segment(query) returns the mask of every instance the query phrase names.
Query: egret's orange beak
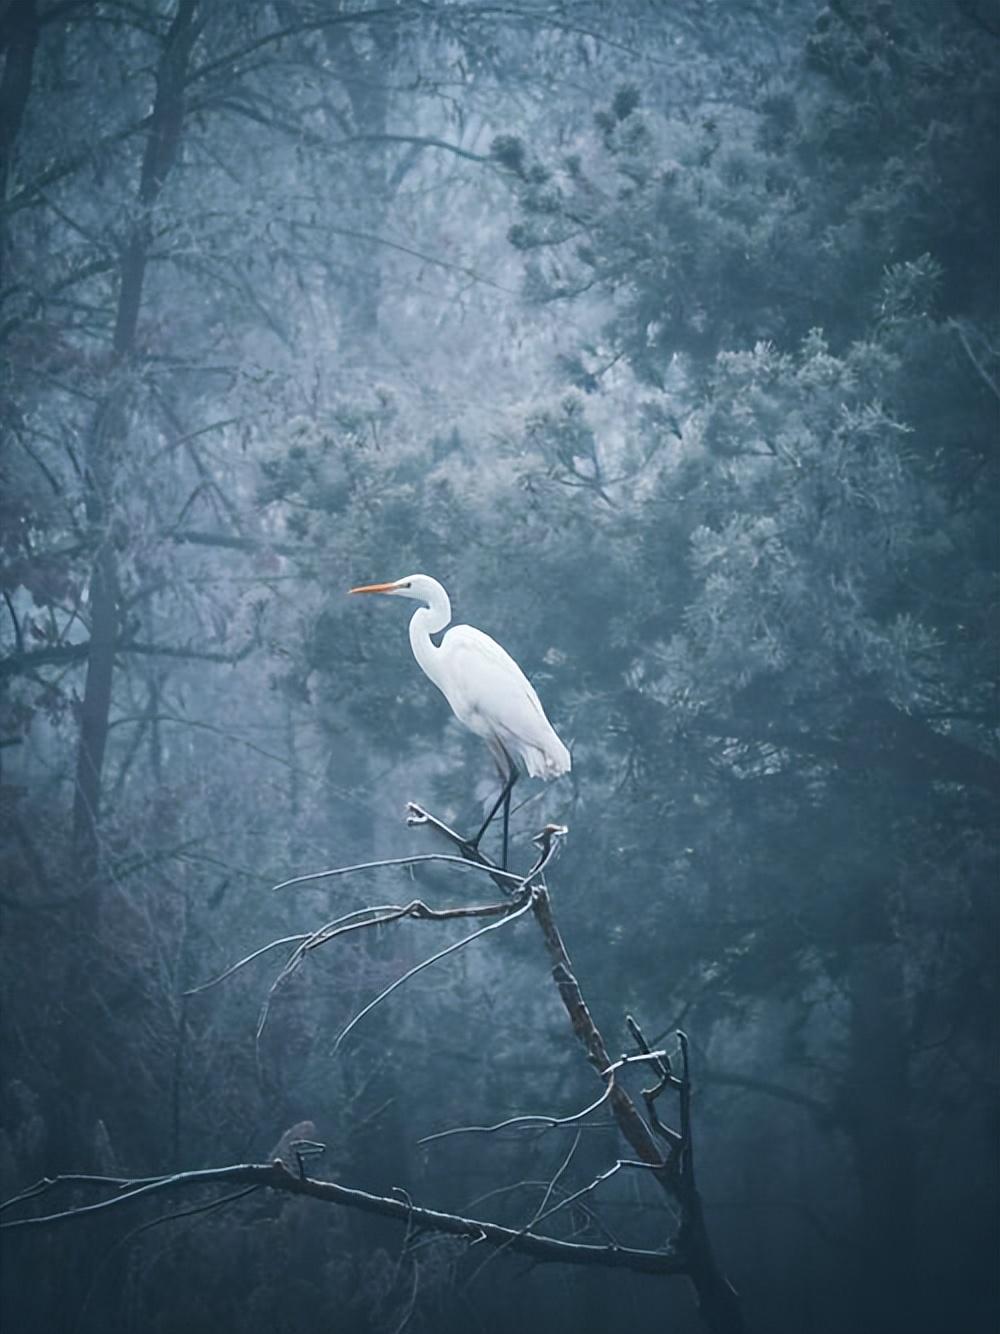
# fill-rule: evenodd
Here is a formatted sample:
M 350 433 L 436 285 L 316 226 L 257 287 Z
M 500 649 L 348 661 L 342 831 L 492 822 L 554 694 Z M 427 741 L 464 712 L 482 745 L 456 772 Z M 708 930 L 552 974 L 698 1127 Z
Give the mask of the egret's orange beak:
M 380 583 L 356 587 L 349 590 L 349 594 L 386 593 L 391 591 L 398 587 L 399 581 L 394 582 Z

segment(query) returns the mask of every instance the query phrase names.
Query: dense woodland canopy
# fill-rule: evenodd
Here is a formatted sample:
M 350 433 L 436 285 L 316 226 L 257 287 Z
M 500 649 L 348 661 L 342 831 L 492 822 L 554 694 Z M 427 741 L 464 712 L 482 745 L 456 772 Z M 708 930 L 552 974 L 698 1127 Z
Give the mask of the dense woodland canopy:
M 530 675 L 574 757 L 570 778 L 518 788 L 512 862 L 526 870 L 547 819 L 570 827 L 548 889 L 582 989 L 614 1055 L 631 1049 L 625 1014 L 673 1052 L 677 1027 L 690 1035 L 700 1187 L 712 1243 L 753 1330 L 784 1334 L 985 1334 L 997 1325 L 998 709 L 1000 10 L 995 0 L 273 0 L 5 0 L 0 6 L 0 800 L 3 1196 L 66 1171 L 132 1178 L 270 1159 L 287 1129 L 327 1146 L 309 1174 L 519 1229 L 627 1154 L 606 1108 L 573 1125 L 417 1142 L 445 1128 L 578 1112 L 596 1088 L 560 1006 L 537 935 L 521 922 L 417 975 L 333 1049 L 349 1018 L 406 969 L 469 929 L 412 921 L 330 942 L 274 992 L 259 1042 L 257 1016 L 283 960 L 271 952 L 207 991 L 184 994 L 263 945 L 373 903 L 473 904 L 474 878 L 425 864 L 270 891 L 274 883 L 326 867 L 441 849 L 402 820 L 408 799 L 471 831 L 495 790 L 485 748 L 457 724 L 409 656 L 403 607 L 345 598 L 350 585 L 425 570 L 447 585 L 458 616 L 497 636 Z M 705 1329 L 689 1288 L 676 1278 L 536 1262 L 319 1202 L 263 1191 L 205 1213 L 198 1192 L 2 1237 L 4 1328 L 34 1331 L 503 1331 Z M 623 1171 L 546 1220 L 549 1236 L 659 1250 L 675 1222 L 648 1174 Z

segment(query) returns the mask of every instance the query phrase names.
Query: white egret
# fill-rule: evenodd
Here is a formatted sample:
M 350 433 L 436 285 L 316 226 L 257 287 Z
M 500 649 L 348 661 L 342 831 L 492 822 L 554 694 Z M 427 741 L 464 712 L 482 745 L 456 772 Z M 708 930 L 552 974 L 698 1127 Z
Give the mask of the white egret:
M 408 624 L 412 652 L 423 671 L 444 695 L 459 721 L 485 740 L 500 772 L 503 789 L 481 829 L 470 843 L 475 848 L 502 804 L 503 808 L 503 865 L 506 869 L 510 796 L 521 765 L 529 776 L 550 780 L 568 772 L 572 765 L 569 751 L 550 724 L 535 690 L 511 656 L 489 636 L 467 624 L 451 627 L 437 646 L 431 636 L 445 629 L 451 621 L 451 602 L 442 584 L 425 574 L 413 574 L 393 582 L 372 584 L 350 589 L 351 594 L 380 594 L 410 598 L 426 604 L 416 611 Z

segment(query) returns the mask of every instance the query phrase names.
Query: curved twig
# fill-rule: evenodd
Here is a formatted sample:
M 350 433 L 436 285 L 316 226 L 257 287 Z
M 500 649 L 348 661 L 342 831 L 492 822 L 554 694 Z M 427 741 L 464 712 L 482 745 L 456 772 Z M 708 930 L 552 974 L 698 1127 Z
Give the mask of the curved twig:
M 611 1169 L 600 1175 L 587 1186 L 572 1194 L 567 1194 L 558 1204 L 547 1210 L 545 1207 L 557 1185 L 559 1179 L 568 1168 L 579 1144 L 581 1129 L 577 1130 L 573 1145 L 555 1175 L 549 1183 L 542 1201 L 531 1220 L 519 1230 L 518 1236 L 527 1235 L 538 1222 L 563 1208 L 578 1201 L 582 1196 L 595 1190 L 603 1181 L 616 1174 L 623 1166 L 636 1166 L 652 1169 L 652 1165 L 626 1160 L 618 1160 Z M 468 1281 L 470 1285 L 497 1256 L 512 1244 L 508 1243 L 485 1259 Z
M 341 925 L 343 918 L 320 929 L 307 940 L 303 947 L 303 953 L 319 947 L 335 937 L 356 930 L 382 925 L 407 918 L 424 921 L 445 921 L 459 919 L 502 915 L 510 911 L 510 901 L 467 907 L 433 909 L 418 898 L 405 905 L 386 905 L 361 911 L 379 912 L 381 916 Z
M 461 1134 L 480 1133 L 495 1133 L 516 1125 L 530 1125 L 551 1128 L 574 1124 L 582 1120 L 608 1100 L 614 1087 L 613 1077 L 600 1096 L 580 1112 L 562 1118 L 532 1114 L 516 1116 L 491 1126 L 477 1126 L 455 1127 L 423 1137 L 416 1142 L 420 1146 L 439 1140 Z
M 378 926 L 408 917 L 418 920 L 444 921 L 459 918 L 490 916 L 510 913 L 510 902 L 440 909 L 432 909 L 421 900 L 414 900 L 405 905 L 373 905 L 356 910 L 331 921 L 307 935 L 288 937 L 272 944 L 282 944 L 297 940 L 301 942 L 292 953 L 272 983 L 261 1009 L 256 1034 L 258 1041 L 262 1034 L 269 1014 L 271 1002 L 279 986 L 294 973 L 309 952 L 337 937 L 352 931 Z M 260 950 L 234 966 L 214 981 L 219 981 L 264 951 Z
M 44 1177 L 12 1197 L 0 1203 L 0 1213 L 18 1204 L 45 1194 L 58 1187 L 79 1185 L 114 1186 L 121 1189 L 139 1184 L 147 1184 L 151 1181 L 160 1181 L 162 1177 L 146 1178 L 140 1180 L 92 1174 L 71 1173 L 53 1177 Z
M 225 980 L 243 967 L 269 951 L 278 947 L 289 943 L 305 941 L 310 938 L 310 933 L 303 933 L 274 940 L 254 951 L 229 967 L 223 972 L 210 980 L 184 991 L 180 994 L 185 997 L 194 996 L 211 988 Z
M 540 1213 L 533 1221 L 532 1226 L 536 1225 L 585 1195 L 591 1193 L 603 1183 L 624 1168 L 635 1168 L 656 1173 L 661 1170 L 657 1165 L 638 1160 L 626 1159 L 618 1159 L 611 1168 L 597 1175 L 591 1183 L 565 1198 L 544 1212 Z
M 535 863 L 525 876 L 516 877 L 517 887 L 509 907 L 509 911 L 499 920 L 454 943 L 413 967 L 387 987 L 357 1014 L 339 1034 L 334 1044 L 334 1054 L 338 1051 L 345 1038 L 362 1019 L 397 989 L 421 971 L 482 936 L 519 918 L 533 906 L 535 892 L 530 887 L 533 880 L 543 872 L 546 866 L 556 854 L 561 839 L 567 831 L 564 826 L 547 825 L 534 841 L 539 845 L 539 853 Z M 468 862 L 466 858 L 450 858 L 446 860 L 481 866 L 496 878 L 497 868 L 477 854 L 478 861 Z M 410 802 L 408 823 L 421 823 L 428 818 L 426 813 Z M 517 906 L 519 893 L 524 895 L 523 901 Z M 510 873 L 500 872 L 506 878 L 510 878 Z M 467 847 L 463 840 L 461 847 Z
M 518 1190 L 540 1188 L 547 1189 L 553 1182 L 537 1179 L 527 1179 L 494 1189 L 477 1196 L 466 1207 L 471 1208 L 490 1199 L 509 1195 Z M 616 1246 L 620 1244 L 616 1236 L 602 1219 L 586 1205 L 581 1205 L 580 1210 L 597 1232 L 604 1236 L 610 1245 Z M 569 1194 L 563 1188 L 557 1185 L 551 1193 Z M 581 1133 L 587 1127 L 579 1127 Z
M 443 862 L 481 870 L 515 883 L 521 883 L 523 876 L 497 868 L 486 862 L 473 860 L 459 856 L 442 854 L 420 854 L 407 857 L 386 859 L 324 870 L 290 878 L 271 887 L 272 892 L 300 884 L 338 877 L 360 871 L 435 862 Z
M 657 1063 L 662 1061 L 669 1055 L 665 1051 L 657 1050 L 623 1055 L 601 1072 L 602 1077 L 613 1075 L 617 1070 L 628 1065 L 649 1062 Z
M 279 987 L 298 967 L 310 949 L 354 925 L 359 926 L 374 925 L 381 921 L 381 916 L 356 924 L 353 920 L 368 914 L 395 912 L 395 905 L 371 905 L 353 911 L 329 922 L 308 935 L 286 938 L 290 940 L 298 939 L 302 942 L 292 951 L 281 970 L 273 981 L 261 1006 L 255 1036 L 258 1044 L 269 1015 L 271 1003 Z
M 546 1207 L 560 1180 L 569 1168 L 581 1141 L 582 1127 L 578 1127 L 571 1146 L 560 1165 L 548 1184 L 542 1200 L 532 1218 L 525 1226 L 525 1231 L 530 1231 L 544 1214 Z
M 334 1052 L 338 1051 L 344 1040 L 357 1024 L 379 1004 L 406 982 L 423 970 L 484 935 L 516 920 L 527 912 L 532 905 L 532 895 L 528 893 L 519 907 L 510 911 L 498 921 L 493 922 L 456 942 L 416 965 L 387 987 L 361 1010 L 339 1034 L 334 1044 Z

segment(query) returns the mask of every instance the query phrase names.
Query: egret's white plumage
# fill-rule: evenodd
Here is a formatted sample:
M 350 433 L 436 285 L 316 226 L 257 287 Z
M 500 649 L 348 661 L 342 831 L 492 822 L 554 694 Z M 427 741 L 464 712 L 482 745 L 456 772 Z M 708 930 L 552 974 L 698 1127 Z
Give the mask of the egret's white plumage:
M 443 586 L 428 575 L 414 574 L 391 583 L 368 585 L 350 590 L 354 593 L 378 593 L 405 597 L 426 603 L 413 614 L 409 627 L 410 643 L 419 666 L 445 696 L 459 721 L 486 741 L 506 782 L 513 778 L 519 762 L 530 776 L 551 780 L 571 770 L 570 753 L 549 723 L 537 694 L 519 666 L 499 644 L 483 632 L 465 624 L 451 627 L 437 646 L 431 636 L 447 628 L 451 619 L 451 603 Z

